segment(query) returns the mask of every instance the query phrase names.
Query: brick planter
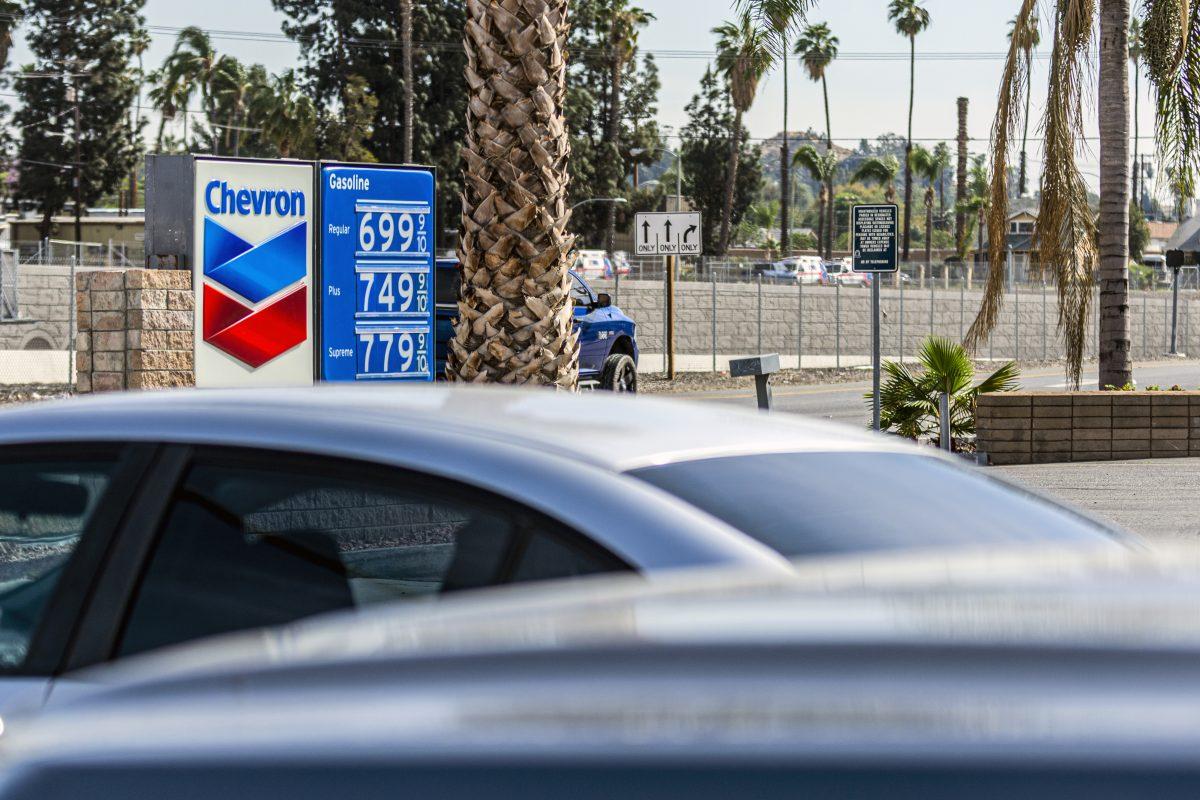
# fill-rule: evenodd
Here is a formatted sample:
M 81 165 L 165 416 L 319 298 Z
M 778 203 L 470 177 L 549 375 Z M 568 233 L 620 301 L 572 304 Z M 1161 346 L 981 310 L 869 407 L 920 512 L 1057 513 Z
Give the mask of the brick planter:
M 76 362 L 77 392 L 107 391 L 194 386 L 194 296 L 191 273 L 186 271 L 131 269 L 83 272 L 76 275 L 78 325 Z
M 996 465 L 1200 456 L 1200 392 L 1084 392 L 1076 393 L 999 393 L 980 396 L 977 419 L 977 449 L 989 456 L 989 463 Z

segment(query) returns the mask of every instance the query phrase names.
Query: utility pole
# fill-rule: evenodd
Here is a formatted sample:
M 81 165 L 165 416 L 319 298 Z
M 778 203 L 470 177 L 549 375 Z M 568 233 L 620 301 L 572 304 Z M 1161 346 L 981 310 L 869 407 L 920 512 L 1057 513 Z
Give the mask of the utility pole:
M 961 254 L 966 248 L 965 236 L 966 232 L 966 217 L 961 205 L 967 194 L 968 163 L 969 157 L 967 135 L 967 126 L 968 98 L 960 97 L 957 101 L 958 122 L 957 139 L 956 211 L 955 229 L 956 233 L 956 248 Z
M 81 171 L 82 167 L 82 143 L 81 110 L 79 83 L 79 69 L 77 64 L 72 77 L 70 90 L 73 107 L 75 150 L 73 169 L 74 181 L 74 227 L 75 249 L 75 263 L 79 264 L 82 260 L 82 232 L 83 192 Z
M 412 23 L 413 5 L 412 0 L 400 0 L 402 64 L 402 72 L 404 84 L 403 101 L 403 158 L 406 164 L 413 164 L 413 116 L 414 94 L 413 71 L 413 42 Z

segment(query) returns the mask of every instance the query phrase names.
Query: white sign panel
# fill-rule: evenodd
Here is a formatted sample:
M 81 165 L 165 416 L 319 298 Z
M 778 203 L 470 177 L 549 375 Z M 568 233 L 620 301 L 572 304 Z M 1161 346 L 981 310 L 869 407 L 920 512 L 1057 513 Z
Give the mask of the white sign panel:
M 306 163 L 270 161 L 228 161 L 198 158 L 195 162 L 195 248 L 194 285 L 196 296 L 195 353 L 196 386 L 205 387 L 312 385 L 314 376 L 312 300 L 314 185 L 314 166 Z
M 697 212 L 682 212 L 678 213 L 640 213 L 635 215 L 634 235 L 636 246 L 636 254 L 640 256 L 655 255 L 700 255 L 702 248 L 701 214 Z

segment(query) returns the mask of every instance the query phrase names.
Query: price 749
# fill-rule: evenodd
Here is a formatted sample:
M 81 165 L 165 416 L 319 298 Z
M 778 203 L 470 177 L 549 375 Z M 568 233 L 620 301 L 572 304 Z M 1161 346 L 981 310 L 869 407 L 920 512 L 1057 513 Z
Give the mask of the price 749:
M 367 313 L 385 310 L 390 313 L 427 312 L 429 307 L 428 277 L 427 273 L 417 273 L 415 277 L 412 272 L 359 272 L 359 280 L 366 283 L 362 295 L 362 312 Z M 377 282 L 379 286 L 377 294 L 373 291 Z M 395 307 L 399 295 L 399 310 Z

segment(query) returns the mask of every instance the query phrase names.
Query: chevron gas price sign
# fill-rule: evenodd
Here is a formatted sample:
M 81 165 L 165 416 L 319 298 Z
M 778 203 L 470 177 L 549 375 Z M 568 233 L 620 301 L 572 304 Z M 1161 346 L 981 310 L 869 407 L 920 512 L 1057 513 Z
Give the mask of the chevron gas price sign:
M 310 292 L 312 273 L 313 165 L 293 162 L 228 161 L 196 158 L 195 165 L 196 340 L 195 373 L 198 387 L 259 385 L 264 386 L 309 385 L 313 382 L 312 305 Z
M 417 168 L 350 165 L 321 165 L 321 377 L 330 381 L 432 381 L 434 377 L 434 307 L 435 181 L 432 171 Z

